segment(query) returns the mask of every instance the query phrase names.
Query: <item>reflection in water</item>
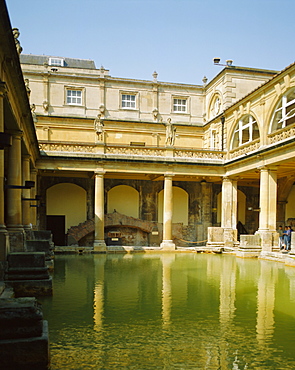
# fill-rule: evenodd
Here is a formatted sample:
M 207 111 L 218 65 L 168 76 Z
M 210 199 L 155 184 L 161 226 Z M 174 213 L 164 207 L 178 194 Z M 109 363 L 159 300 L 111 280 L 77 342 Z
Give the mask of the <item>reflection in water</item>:
M 54 296 L 42 298 L 44 316 L 49 322 L 52 369 L 187 369 L 295 369 L 294 339 L 295 321 L 295 307 L 293 287 L 293 271 L 280 264 L 266 261 L 238 259 L 230 255 L 208 255 L 191 253 L 183 254 L 172 253 L 160 254 L 148 254 L 122 255 L 56 256 L 54 277 Z

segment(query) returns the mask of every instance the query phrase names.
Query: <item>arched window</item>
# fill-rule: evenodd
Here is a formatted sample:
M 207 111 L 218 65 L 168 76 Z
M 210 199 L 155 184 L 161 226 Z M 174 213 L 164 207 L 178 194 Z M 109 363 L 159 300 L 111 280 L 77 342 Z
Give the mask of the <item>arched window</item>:
M 269 132 L 270 133 L 274 131 L 278 130 L 294 123 L 295 123 L 295 89 L 292 90 L 287 92 L 282 98 L 276 108 L 273 115 Z
M 258 125 L 255 119 L 252 115 L 246 115 L 241 118 L 235 128 L 231 145 L 231 149 L 233 149 L 258 138 L 259 138 L 259 130 Z

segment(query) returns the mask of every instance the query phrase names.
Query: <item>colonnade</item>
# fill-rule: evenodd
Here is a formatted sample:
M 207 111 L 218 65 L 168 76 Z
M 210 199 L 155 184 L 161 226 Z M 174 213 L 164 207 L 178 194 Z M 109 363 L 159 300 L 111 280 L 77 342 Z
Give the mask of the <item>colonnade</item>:
M 261 245 L 263 250 L 272 250 L 272 245 L 273 233 L 276 232 L 277 212 L 277 167 L 273 166 L 264 166 L 259 168 L 260 174 L 260 187 L 259 210 L 259 228 L 257 232 L 261 238 Z M 232 245 L 236 239 L 237 229 L 236 231 L 237 219 L 237 179 L 224 176 L 222 184 L 222 199 L 221 222 L 221 228 L 223 228 L 225 245 Z
M 95 213 L 94 220 L 95 218 L 95 228 L 94 247 L 94 251 L 99 252 L 106 250 L 106 246 L 104 238 L 104 177 L 105 171 L 95 171 L 95 203 L 94 207 Z M 172 226 L 173 204 L 173 199 L 172 182 L 173 174 L 167 172 L 164 176 L 164 189 L 163 224 L 163 240 L 161 244 L 161 248 L 165 250 L 175 250 L 175 244 L 172 239 Z
M 1 83 L 0 88 L 0 132 L 4 132 L 11 136 L 11 145 L 6 152 L 0 149 L 0 181 L 2 188 L 0 192 L 0 261 L 4 261 L 8 252 L 23 251 L 25 247 L 25 230 L 36 226 L 36 208 L 32 212 L 29 201 L 23 201 L 23 198 L 31 198 L 36 196 L 36 187 L 32 189 L 24 187 L 26 181 L 36 181 L 36 170 L 31 170 L 31 158 L 29 154 L 25 153 L 22 146 L 23 136 L 23 132 L 17 129 L 8 131 L 5 131 L 4 122 L 4 98 L 7 91 L 5 85 Z M 5 173 L 5 165 L 7 165 L 7 170 Z

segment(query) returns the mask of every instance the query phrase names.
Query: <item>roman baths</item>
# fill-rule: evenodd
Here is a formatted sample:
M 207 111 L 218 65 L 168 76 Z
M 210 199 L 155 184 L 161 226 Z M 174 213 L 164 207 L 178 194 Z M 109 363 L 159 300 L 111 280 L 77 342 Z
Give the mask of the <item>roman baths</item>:
M 4 0 L 0 0 L 0 341 L 2 362 L 7 369 L 49 369 L 49 332 L 52 369 L 149 369 L 154 368 L 177 369 L 293 369 L 295 364 L 293 329 L 295 325 L 294 306 L 295 242 L 292 231 L 295 224 L 295 63 L 280 71 L 235 66 L 230 59 L 210 82 L 205 76 L 199 85 L 161 81 L 157 71 L 151 71 L 151 80 L 113 77 L 108 69 L 96 66 L 95 61 L 62 56 L 25 54 L 19 40 L 20 30 L 12 27 Z M 287 236 L 280 239 L 285 228 Z

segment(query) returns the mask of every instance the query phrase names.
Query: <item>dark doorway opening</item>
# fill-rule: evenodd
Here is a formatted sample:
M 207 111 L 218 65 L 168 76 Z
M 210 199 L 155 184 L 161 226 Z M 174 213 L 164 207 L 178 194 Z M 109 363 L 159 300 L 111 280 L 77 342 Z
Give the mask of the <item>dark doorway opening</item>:
M 65 234 L 65 216 L 63 215 L 48 215 L 46 218 L 46 228 L 47 230 L 51 230 L 53 237 L 53 241 L 56 246 L 64 246 L 66 245 Z

